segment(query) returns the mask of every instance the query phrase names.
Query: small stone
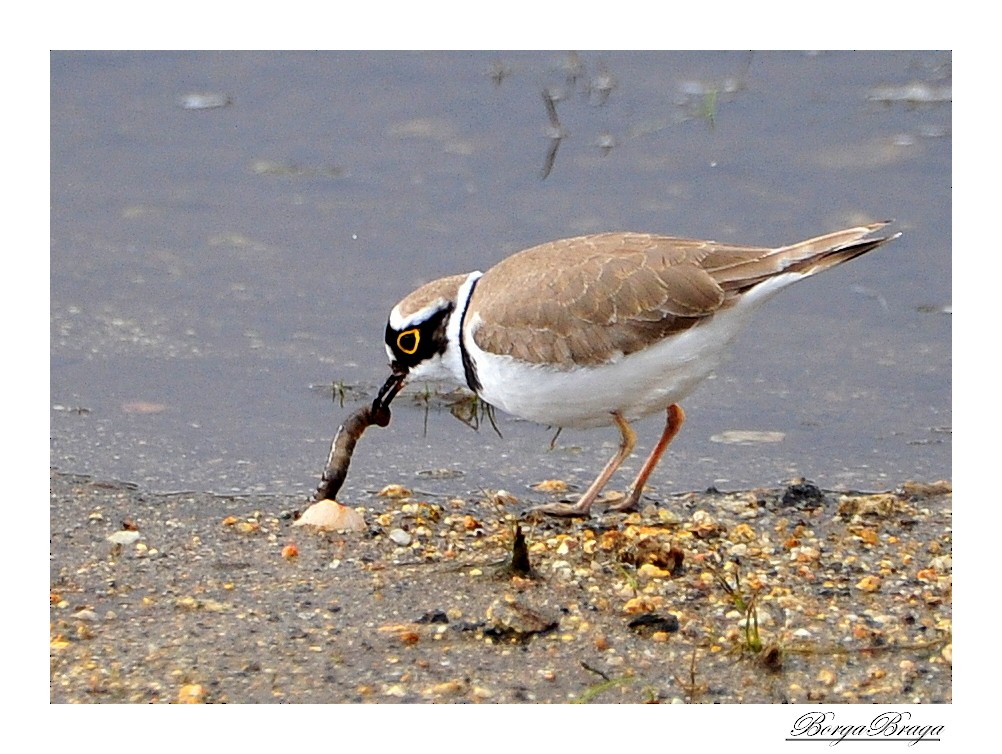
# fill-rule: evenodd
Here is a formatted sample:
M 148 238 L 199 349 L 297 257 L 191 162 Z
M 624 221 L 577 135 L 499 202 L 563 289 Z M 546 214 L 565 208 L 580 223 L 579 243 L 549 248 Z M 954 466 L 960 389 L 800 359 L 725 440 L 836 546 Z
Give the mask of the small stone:
M 502 489 L 495 492 L 490 496 L 488 501 L 493 504 L 503 506 L 508 506 L 518 504 L 518 498 L 509 492 Z
M 415 621 L 420 624 L 449 624 L 449 618 L 447 613 L 441 610 L 434 610 L 425 613 Z
M 826 686 L 833 686 L 837 678 L 834 671 L 827 668 L 819 670 L 817 677 L 818 682 Z
M 467 683 L 463 680 L 457 678 L 440 683 L 427 688 L 422 691 L 422 695 L 434 697 L 452 696 L 464 693 L 467 688 Z
M 411 646 L 419 642 L 420 636 L 416 631 L 405 631 L 398 635 L 398 638 L 404 645 Z
M 866 592 L 875 592 L 879 590 L 881 586 L 881 580 L 878 576 L 871 575 L 864 576 L 856 585 L 856 588 Z
M 819 561 L 821 553 L 818 549 L 807 546 L 797 546 L 790 549 L 790 560 L 803 563 L 812 562 Z
M 201 684 L 186 684 L 179 689 L 177 703 L 182 704 L 200 704 L 205 703 L 206 690 Z
M 729 533 L 728 538 L 735 543 L 749 543 L 754 541 L 757 537 L 756 531 L 748 523 L 741 523 L 734 527 Z
M 679 622 L 677 617 L 671 614 L 664 616 L 652 613 L 644 613 L 629 621 L 628 628 L 640 634 L 649 636 L 658 633 L 669 634 L 679 631 Z
M 945 480 L 941 480 L 933 483 L 926 483 L 911 481 L 907 481 L 902 484 L 899 491 L 902 495 L 916 499 L 941 495 L 952 494 L 952 483 Z
M 395 528 L 389 532 L 389 537 L 397 546 L 405 547 L 411 544 L 412 540 L 412 536 L 407 532 L 399 528 Z
M 894 494 L 886 493 L 879 493 L 867 495 L 844 495 L 838 499 L 838 514 L 845 516 L 858 516 L 887 517 L 896 512 L 903 511 L 906 507 L 902 500 Z
M 409 488 L 399 484 L 390 484 L 382 488 L 377 494 L 379 497 L 396 498 L 410 498 L 413 494 Z
M 563 493 L 568 491 L 568 485 L 566 481 L 557 479 L 548 479 L 533 485 L 533 489 L 540 492 L 553 493 Z
M 623 612 L 627 614 L 638 614 L 651 612 L 661 607 L 664 600 L 660 595 L 655 595 L 651 596 L 641 596 L 630 599 L 626 602 L 623 608 Z
M 781 501 L 783 506 L 794 507 L 816 507 L 824 503 L 824 494 L 820 488 L 815 484 L 806 480 L 798 480 L 787 487 L 784 491 Z
M 533 635 L 547 633 L 557 628 L 559 621 L 555 615 L 539 610 L 516 597 L 506 596 L 497 600 L 487 609 L 486 618 L 490 626 L 484 633 L 491 638 L 508 638 L 524 641 Z
M 140 532 L 123 530 L 122 531 L 118 531 L 108 536 L 107 540 L 112 543 L 118 545 L 128 545 L 136 542 L 141 537 Z
M 698 510 L 693 513 L 692 518 L 693 525 L 691 531 L 697 538 L 704 539 L 712 538 L 723 534 L 723 528 L 707 511 Z
M 651 563 L 645 563 L 639 567 L 638 574 L 641 578 L 646 580 L 653 579 L 669 579 L 672 575 L 671 571 L 662 569 Z
M 411 646 L 419 642 L 420 636 L 416 630 L 414 624 L 408 624 L 389 624 L 381 626 L 377 629 L 378 633 L 390 636 L 407 646 Z

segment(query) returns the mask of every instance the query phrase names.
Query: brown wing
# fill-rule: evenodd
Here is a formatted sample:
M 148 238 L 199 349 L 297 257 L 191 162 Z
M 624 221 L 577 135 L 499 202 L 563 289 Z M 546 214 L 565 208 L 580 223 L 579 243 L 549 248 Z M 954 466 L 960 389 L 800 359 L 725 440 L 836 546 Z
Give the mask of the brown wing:
M 615 233 L 569 239 L 544 244 L 513 255 L 486 272 L 477 285 L 467 316 L 479 324 L 474 334 L 475 343 L 485 351 L 509 355 L 531 363 L 551 362 L 565 366 L 603 363 L 618 353 L 630 354 L 657 339 L 687 328 L 718 309 L 725 299 L 723 290 L 699 264 L 708 253 L 707 243 L 649 235 Z
M 514 254 L 486 272 L 474 292 L 467 316 L 475 326 L 473 337 L 480 349 L 534 363 L 553 363 L 568 368 L 574 365 L 603 363 L 619 354 L 630 354 L 671 334 L 685 330 L 713 314 L 746 289 L 771 276 L 791 270 L 809 274 L 855 256 L 889 239 L 862 239 L 883 223 L 842 231 L 777 249 L 735 246 L 713 242 L 634 233 L 609 233 L 551 242 Z

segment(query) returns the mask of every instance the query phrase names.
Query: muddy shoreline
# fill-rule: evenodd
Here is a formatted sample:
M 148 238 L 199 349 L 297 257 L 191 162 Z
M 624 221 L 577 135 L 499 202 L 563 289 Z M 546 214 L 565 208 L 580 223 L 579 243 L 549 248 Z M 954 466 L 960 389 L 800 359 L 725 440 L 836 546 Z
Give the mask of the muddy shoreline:
M 645 496 L 641 513 L 612 515 L 599 505 L 590 519 L 532 521 L 521 516 L 532 504 L 563 496 L 559 481 L 541 485 L 531 501 L 502 497 L 433 499 L 397 486 L 350 503 L 364 513 L 367 531 L 348 534 L 322 533 L 291 525 L 308 500 L 275 496 L 153 495 L 128 485 L 54 472 L 50 474 L 50 701 L 54 703 L 474 702 L 735 703 L 948 703 L 952 701 L 952 495 L 948 482 L 906 483 L 884 493 L 852 494 L 819 490 L 808 482 L 774 489 Z M 524 530 L 534 577 L 526 578 L 498 568 L 510 554 L 516 521 Z

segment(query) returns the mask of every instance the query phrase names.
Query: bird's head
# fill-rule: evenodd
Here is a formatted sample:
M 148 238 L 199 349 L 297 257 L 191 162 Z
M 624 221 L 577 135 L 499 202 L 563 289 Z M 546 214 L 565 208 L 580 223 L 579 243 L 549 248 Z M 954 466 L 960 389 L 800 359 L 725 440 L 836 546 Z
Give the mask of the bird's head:
M 465 385 L 465 380 L 460 341 L 460 327 L 463 313 L 474 285 L 481 273 L 468 273 L 437 279 L 422 286 L 400 301 L 390 312 L 385 331 L 385 345 L 393 375 L 398 376 L 401 387 L 406 380 L 441 380 Z

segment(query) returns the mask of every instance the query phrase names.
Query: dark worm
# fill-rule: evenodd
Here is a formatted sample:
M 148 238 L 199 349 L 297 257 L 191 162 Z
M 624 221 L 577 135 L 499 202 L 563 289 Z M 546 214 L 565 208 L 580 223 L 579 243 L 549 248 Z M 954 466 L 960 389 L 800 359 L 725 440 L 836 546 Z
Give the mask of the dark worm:
M 314 497 L 317 501 L 325 499 L 334 500 L 345 480 L 356 443 L 367 428 L 372 425 L 384 427 L 388 425 L 391 417 L 389 405 L 399 390 L 403 387 L 404 375 L 394 373 L 384 384 L 371 406 L 366 406 L 352 413 L 338 429 L 332 442 L 326 466 Z

